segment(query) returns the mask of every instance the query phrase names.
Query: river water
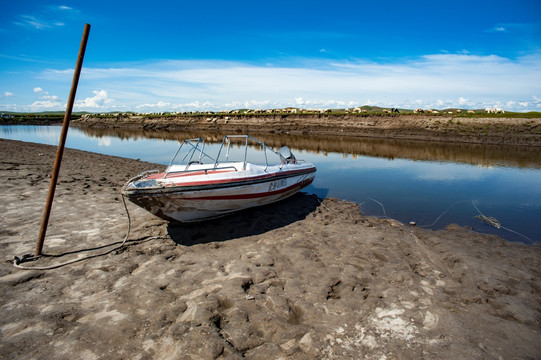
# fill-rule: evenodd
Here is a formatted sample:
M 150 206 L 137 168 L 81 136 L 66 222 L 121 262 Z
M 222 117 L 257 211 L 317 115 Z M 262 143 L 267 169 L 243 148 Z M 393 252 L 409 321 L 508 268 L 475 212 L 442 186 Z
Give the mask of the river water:
M 315 181 L 303 191 L 323 197 L 329 196 L 357 202 L 364 214 L 396 219 L 407 224 L 412 221 L 423 227 L 439 229 L 453 222 L 480 232 L 496 234 L 508 240 L 529 243 L 541 241 L 541 148 L 513 146 L 494 146 L 343 137 L 317 137 L 278 135 L 256 135 L 257 139 L 276 150 L 285 144 L 290 147 L 298 159 L 303 159 L 316 165 L 317 173 Z M 219 143 L 224 135 L 219 133 L 155 131 L 116 129 L 90 129 L 70 128 L 66 144 L 67 147 L 99 153 L 136 159 L 168 165 L 178 146 L 178 140 L 203 136 L 208 143 Z M 58 145 L 61 126 L 0 126 L 0 138 Z M 499 229 L 480 220 L 479 214 L 494 218 L 502 224 Z

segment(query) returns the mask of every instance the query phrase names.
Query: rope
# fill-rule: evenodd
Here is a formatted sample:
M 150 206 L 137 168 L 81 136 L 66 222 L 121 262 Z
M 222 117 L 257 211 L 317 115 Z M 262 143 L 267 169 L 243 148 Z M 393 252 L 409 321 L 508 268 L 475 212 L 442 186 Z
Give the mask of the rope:
M 384 216 L 384 218 L 390 218 L 387 215 L 383 204 L 375 199 L 371 198 L 368 198 L 371 200 L 379 204 L 382 208 Z
M 123 248 L 128 241 L 131 229 L 131 218 L 125 199 L 125 195 L 122 193 L 122 199 L 128 220 L 128 227 L 126 236 L 120 245 L 105 252 L 98 254 L 96 254 L 58 264 L 47 266 L 30 267 L 19 265 L 24 262 L 35 261 L 42 257 L 50 256 L 53 257 L 56 255 L 49 255 L 35 256 L 27 254 L 20 257 L 19 256 L 15 256 L 12 262 L 15 268 L 26 270 L 50 270 L 94 258 L 106 255 Z M 144 241 L 149 241 L 155 239 L 164 238 L 160 236 L 155 236 L 134 240 L 130 240 L 138 244 Z M 98 248 L 102 248 L 107 247 L 117 244 L 113 243 Z M 78 252 L 98 249 L 94 248 L 92 249 L 85 249 L 77 251 Z M 73 252 L 67 253 L 72 255 Z
M 503 226 L 501 224 L 498 220 L 492 217 L 488 217 L 483 214 L 478 208 L 475 204 L 475 203 L 472 199 L 472 204 L 473 206 L 479 214 L 479 218 L 483 221 L 499 229 L 500 228 L 504 229 L 517 235 L 521 236 L 529 241 L 531 244 L 535 244 L 535 241 L 534 241 L 528 237 L 518 232 Z
M 535 241 L 524 235 L 518 232 L 506 227 L 501 225 L 500 221 L 492 217 L 488 217 L 483 214 L 478 208 L 473 200 L 471 202 L 473 206 L 479 215 L 475 216 L 482 221 L 498 229 L 503 229 L 513 233 L 522 237 L 532 244 L 535 244 Z M 456 202 L 451 205 L 443 212 L 439 215 L 433 223 L 426 225 L 418 226 L 421 228 L 425 228 L 433 226 L 452 208 L 458 204 L 462 203 L 469 202 L 469 200 L 461 200 Z M 377 200 L 372 198 L 368 198 L 371 200 L 379 204 L 382 208 L 384 214 L 384 218 L 389 218 L 387 215 L 383 204 Z
M 464 200 L 462 200 L 457 202 L 456 202 L 448 207 L 442 214 L 440 214 L 432 224 L 420 226 L 422 228 L 429 227 L 435 225 L 440 219 L 442 217 L 453 207 L 458 204 L 464 202 L 468 202 Z

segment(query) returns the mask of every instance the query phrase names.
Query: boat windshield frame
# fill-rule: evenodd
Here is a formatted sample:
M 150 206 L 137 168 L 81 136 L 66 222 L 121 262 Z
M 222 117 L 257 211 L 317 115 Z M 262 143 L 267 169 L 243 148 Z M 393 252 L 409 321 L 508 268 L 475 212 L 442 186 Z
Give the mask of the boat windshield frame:
M 215 167 L 218 167 L 220 157 L 222 150 L 227 142 L 226 156 L 225 154 L 226 162 L 229 160 L 229 153 L 232 142 L 231 139 L 245 139 L 244 147 L 244 151 L 243 170 L 246 170 L 248 151 L 248 147 L 251 141 L 258 145 L 262 146 L 265 159 L 265 167 L 264 172 L 268 169 L 269 164 L 268 161 L 267 150 L 274 154 L 278 156 L 280 160 L 280 169 L 282 169 L 284 163 L 284 159 L 281 154 L 266 146 L 264 143 L 249 135 L 225 135 L 223 139 L 217 155 L 215 163 Z
M 247 168 L 248 149 L 249 145 L 254 144 L 262 146 L 265 159 L 265 167 L 264 171 L 267 171 L 269 164 L 267 153 L 268 150 L 280 159 L 280 163 L 279 168 L 282 169 L 284 164 L 288 163 L 287 159 L 279 152 L 275 151 L 271 148 L 267 147 L 264 143 L 249 135 L 225 135 L 222 141 L 217 154 L 215 158 L 205 152 L 205 141 L 202 137 L 183 140 L 170 162 L 165 171 L 164 178 L 166 178 L 170 173 L 201 171 L 201 169 L 189 169 L 190 165 L 201 164 L 203 159 L 207 158 L 211 160 L 214 164 L 209 163 L 209 168 L 206 170 L 214 170 L 221 169 L 220 164 L 229 162 L 229 154 L 231 147 L 232 139 L 244 139 L 244 148 L 243 171 Z M 176 161 L 179 154 L 184 146 L 188 146 L 189 148 L 184 156 L 180 161 Z M 185 164 L 184 170 L 175 171 L 171 171 L 172 167 L 176 164 L 180 165 Z M 219 160 L 225 148 L 225 162 L 220 162 Z M 237 170 L 234 166 L 226 166 L 225 168 L 233 168 Z

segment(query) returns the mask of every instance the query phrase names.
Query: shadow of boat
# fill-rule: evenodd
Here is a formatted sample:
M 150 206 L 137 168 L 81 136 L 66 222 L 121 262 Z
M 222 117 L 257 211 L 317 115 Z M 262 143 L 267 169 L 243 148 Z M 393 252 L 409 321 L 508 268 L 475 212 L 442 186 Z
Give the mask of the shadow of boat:
M 272 230 L 286 226 L 295 222 L 306 218 L 310 213 L 314 212 L 321 203 L 322 199 L 315 195 L 302 192 L 276 203 L 244 210 L 215 219 L 203 222 L 186 224 L 170 222 L 167 227 L 168 233 L 175 243 L 182 245 L 189 246 L 214 242 L 220 242 L 228 240 L 261 234 Z

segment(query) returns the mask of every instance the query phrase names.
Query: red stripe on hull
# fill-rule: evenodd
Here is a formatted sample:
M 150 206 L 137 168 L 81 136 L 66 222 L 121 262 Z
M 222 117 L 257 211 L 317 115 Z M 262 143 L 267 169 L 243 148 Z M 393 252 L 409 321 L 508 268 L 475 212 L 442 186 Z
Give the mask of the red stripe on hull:
M 308 169 L 287 171 L 279 173 L 275 173 L 257 176 L 251 177 L 239 178 L 215 180 L 202 181 L 198 181 L 182 183 L 174 183 L 170 186 L 192 186 L 207 185 L 224 184 L 236 182 L 257 180 L 284 176 L 291 175 L 293 176 L 297 174 L 300 175 L 304 173 L 310 173 L 315 171 L 315 168 L 310 168 Z
M 247 199 L 252 199 L 272 196 L 283 193 L 288 192 L 297 188 L 301 189 L 307 186 L 312 183 L 313 179 L 312 177 L 311 179 L 305 180 L 289 187 L 278 190 L 267 192 L 262 193 L 240 194 L 232 195 L 212 196 L 192 197 L 184 198 L 184 200 L 224 200 Z

